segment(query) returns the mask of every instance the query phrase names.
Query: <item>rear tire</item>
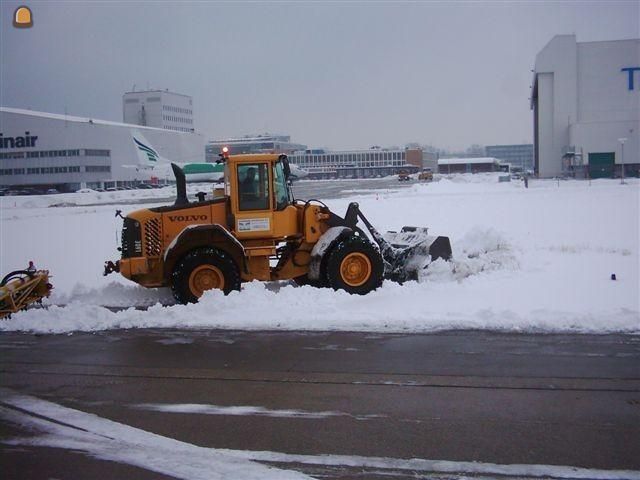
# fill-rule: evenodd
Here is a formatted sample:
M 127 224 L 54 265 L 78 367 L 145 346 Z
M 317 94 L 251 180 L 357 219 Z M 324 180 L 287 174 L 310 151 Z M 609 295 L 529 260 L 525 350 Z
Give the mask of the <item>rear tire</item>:
M 326 266 L 326 279 L 329 286 L 336 290 L 341 289 L 351 294 L 357 294 L 364 295 L 381 286 L 383 280 L 384 264 L 380 252 L 367 239 L 360 236 L 352 235 L 338 242 L 328 255 Z
M 174 296 L 179 303 L 196 303 L 204 291 L 215 288 L 222 289 L 225 295 L 234 290 L 240 290 L 241 281 L 238 268 L 234 260 L 227 252 L 211 247 L 207 247 L 194 250 L 186 254 L 176 265 L 172 274 L 172 291 Z

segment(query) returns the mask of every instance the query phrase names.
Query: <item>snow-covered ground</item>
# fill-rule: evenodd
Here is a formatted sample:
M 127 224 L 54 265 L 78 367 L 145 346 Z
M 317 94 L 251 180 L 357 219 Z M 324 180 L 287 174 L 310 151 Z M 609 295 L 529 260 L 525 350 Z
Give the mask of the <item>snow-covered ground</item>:
M 29 260 L 52 272 L 55 289 L 50 302 L 67 306 L 22 312 L 0 323 L 0 329 L 57 332 L 146 327 L 348 330 L 401 332 L 469 328 L 527 331 L 615 332 L 640 333 L 640 224 L 640 183 L 634 179 L 621 186 L 619 181 L 531 181 L 527 190 L 521 182 L 499 183 L 496 174 L 450 176 L 429 184 L 415 184 L 409 188 L 353 191 L 348 198 L 325 200 L 334 212 L 343 213 L 350 201 L 358 201 L 366 215 L 380 230 L 396 230 L 405 225 L 428 226 L 432 234 L 450 236 L 455 261 L 433 263 L 419 281 L 399 285 L 389 282 L 367 296 L 354 296 L 326 289 L 293 286 L 285 282 L 270 284 L 254 282 L 226 297 L 217 291 L 207 292 L 197 305 L 153 306 L 146 311 L 131 309 L 114 313 L 100 306 L 149 305 L 172 302 L 168 290 L 147 290 L 116 275 L 101 277 L 103 260 L 116 259 L 121 219 L 114 216 L 116 207 L 124 212 L 153 205 L 125 205 L 145 196 L 148 202 L 171 195 L 170 189 L 105 193 L 0 198 L 0 272 L 24 268 Z M 54 202 L 86 206 L 46 208 Z

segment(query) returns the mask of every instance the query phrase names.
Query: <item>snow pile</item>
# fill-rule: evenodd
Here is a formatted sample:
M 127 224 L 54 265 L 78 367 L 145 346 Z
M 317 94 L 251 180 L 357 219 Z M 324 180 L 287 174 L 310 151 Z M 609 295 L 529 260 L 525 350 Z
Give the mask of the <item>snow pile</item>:
M 519 262 L 507 240 L 495 230 L 479 227 L 475 227 L 452 246 L 453 258 L 450 262 L 439 259 L 429 265 L 420 276 L 420 281 L 433 281 L 456 280 L 460 281 L 475 274 L 503 269 L 515 270 L 519 268 Z
M 56 304 L 82 303 L 83 304 L 95 305 L 99 299 L 99 305 L 111 307 L 125 307 L 133 305 L 140 307 L 147 307 L 159 303 L 163 305 L 176 303 L 169 288 L 165 288 L 151 289 L 143 288 L 131 282 L 127 284 L 112 281 L 105 286 L 98 288 L 91 288 L 81 284 L 77 284 L 67 293 L 63 292 L 55 295 L 53 298 Z M 49 304 L 52 302 L 47 300 L 46 303 Z
M 206 292 L 198 304 L 166 306 L 156 305 L 145 311 L 132 309 L 114 312 L 95 305 L 72 303 L 64 307 L 52 306 L 47 309 L 34 309 L 23 312 L 0 324 L 1 330 L 21 330 L 51 333 L 138 328 L 223 328 L 257 330 L 326 330 L 404 332 L 425 332 L 452 329 L 484 329 L 513 331 L 592 332 L 612 331 L 640 333 L 637 311 L 621 308 L 590 313 L 579 313 L 548 308 L 544 305 L 529 305 L 524 310 L 498 292 L 466 284 L 462 290 L 456 289 L 460 296 L 454 304 L 450 300 L 450 284 L 445 283 L 426 288 L 418 282 L 409 282 L 401 286 L 391 282 L 385 282 L 382 288 L 365 296 L 350 295 L 342 291 L 287 285 L 274 292 L 261 282 L 252 282 L 244 286 L 242 292 L 233 292 L 226 297 L 219 291 Z
M 208 292 L 198 305 L 161 307 L 172 302 L 169 290 L 147 290 L 117 275 L 101 277 L 103 261 L 117 259 L 116 246 L 123 220 L 114 216 L 115 206 L 59 208 L 2 208 L 0 270 L 6 272 L 24 267 L 29 259 L 52 272 L 55 289 L 50 302 L 67 306 L 22 312 L 0 323 L 0 329 L 59 333 L 120 328 L 154 327 L 345 330 L 400 332 L 468 328 L 481 328 L 514 331 L 624 332 L 640 333 L 639 275 L 640 185 L 636 179 L 623 186 L 614 181 L 531 181 L 527 190 L 521 182 L 498 183 L 496 175 L 461 176 L 393 191 L 385 190 L 357 197 L 362 211 L 379 230 L 399 230 L 404 224 L 429 228 L 429 234 L 450 236 L 454 257 L 452 262 L 436 261 L 421 273 L 419 281 L 399 285 L 386 281 L 379 290 L 364 297 L 309 287 L 296 287 L 286 282 L 265 284 L 254 282 L 226 297 L 218 292 Z M 352 198 L 325 200 L 333 212 L 343 214 Z M 99 306 L 154 305 L 147 311 L 131 309 L 115 313 Z M 141 207 L 132 205 L 118 207 L 126 213 Z

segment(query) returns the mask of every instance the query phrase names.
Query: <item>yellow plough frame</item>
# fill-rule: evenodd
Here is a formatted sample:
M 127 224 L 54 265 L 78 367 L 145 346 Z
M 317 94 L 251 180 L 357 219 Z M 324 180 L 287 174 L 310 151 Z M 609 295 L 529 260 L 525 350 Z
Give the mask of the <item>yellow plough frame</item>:
M 32 262 L 29 262 L 29 267 L 25 270 L 20 270 L 14 271 L 5 276 L 0 284 L 0 319 L 27 308 L 30 305 L 37 302 L 40 303 L 44 297 L 48 297 L 53 287 L 49 282 L 49 270 L 36 270 Z

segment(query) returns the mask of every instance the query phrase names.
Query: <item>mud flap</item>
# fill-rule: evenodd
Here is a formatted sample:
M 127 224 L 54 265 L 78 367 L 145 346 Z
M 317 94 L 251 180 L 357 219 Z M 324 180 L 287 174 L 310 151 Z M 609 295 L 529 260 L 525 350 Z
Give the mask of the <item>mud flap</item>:
M 311 257 L 309 266 L 308 277 L 311 280 L 320 280 L 321 266 L 322 259 L 327 251 L 341 238 L 346 235 L 350 235 L 353 231 L 351 228 L 342 226 L 337 226 L 328 229 L 320 238 L 313 248 L 311 253 Z

